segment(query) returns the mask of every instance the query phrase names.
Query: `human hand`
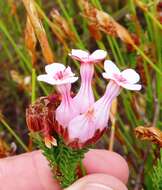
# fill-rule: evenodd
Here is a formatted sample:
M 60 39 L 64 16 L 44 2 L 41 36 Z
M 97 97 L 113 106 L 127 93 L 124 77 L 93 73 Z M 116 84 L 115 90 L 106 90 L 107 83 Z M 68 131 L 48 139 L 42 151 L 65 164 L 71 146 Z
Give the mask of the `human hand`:
M 3 159 L 0 160 L 0 190 L 56 190 L 60 190 L 59 184 L 52 177 L 48 163 L 45 158 L 40 151 L 33 151 L 35 152 L 27 153 L 16 156 Z M 88 175 L 82 178 L 77 181 L 72 185 L 65 190 L 127 190 L 125 185 L 127 182 L 129 173 L 127 164 L 125 160 L 119 155 L 113 152 L 108 151 L 104 150 L 90 150 L 85 156 L 83 163 L 87 171 Z

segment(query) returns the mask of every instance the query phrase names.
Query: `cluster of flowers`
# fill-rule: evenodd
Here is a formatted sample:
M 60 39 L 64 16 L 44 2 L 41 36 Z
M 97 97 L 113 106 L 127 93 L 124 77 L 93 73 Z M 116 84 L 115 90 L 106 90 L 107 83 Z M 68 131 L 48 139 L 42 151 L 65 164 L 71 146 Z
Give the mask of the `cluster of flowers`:
M 107 86 L 104 94 L 99 100 L 95 101 L 95 100 L 92 88 L 92 83 L 94 72 L 94 64 L 98 63 L 102 61 L 106 58 L 107 53 L 102 50 L 97 50 L 90 54 L 86 51 L 73 49 L 69 55 L 74 59 L 80 62 L 80 68 L 81 84 L 80 88 L 78 92 L 75 96 L 71 97 L 71 84 L 77 81 L 78 79 L 72 71 L 68 65 L 67 69 L 63 64 L 59 63 L 54 63 L 46 66 L 45 70 L 47 74 L 39 75 L 37 79 L 45 82 L 52 85 L 55 85 L 58 92 L 61 96 L 61 101 L 60 103 L 53 112 L 53 116 L 57 122 L 57 125 L 53 126 L 53 128 L 59 135 L 63 137 L 66 144 L 72 147 L 77 148 L 81 148 L 91 143 L 95 143 L 101 136 L 107 127 L 108 123 L 109 115 L 112 102 L 119 94 L 122 88 L 125 88 L 131 90 L 141 90 L 141 84 L 136 84 L 140 79 L 139 75 L 132 69 L 127 69 L 121 72 L 113 62 L 109 60 L 104 60 L 104 68 L 105 72 L 102 74 L 103 78 L 110 80 Z

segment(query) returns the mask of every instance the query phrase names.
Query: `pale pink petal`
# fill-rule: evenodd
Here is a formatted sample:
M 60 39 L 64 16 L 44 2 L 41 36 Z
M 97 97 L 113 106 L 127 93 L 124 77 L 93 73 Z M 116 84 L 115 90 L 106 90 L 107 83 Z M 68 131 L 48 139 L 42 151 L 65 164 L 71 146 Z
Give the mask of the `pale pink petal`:
M 105 72 L 103 73 L 102 74 L 103 78 L 107 79 L 111 79 L 114 80 L 114 79 L 113 75 L 109 75 L 109 74 Z
M 58 71 L 62 71 L 65 70 L 66 67 L 62 64 L 60 63 L 54 63 L 50 64 L 46 66 L 45 65 L 45 69 L 46 73 L 50 74 L 54 76 Z
M 69 55 L 73 57 L 73 58 L 77 58 L 76 59 L 81 61 L 83 59 L 88 59 L 89 53 L 86 51 L 81 50 L 77 49 L 72 49 L 71 53 Z
M 130 90 L 137 90 L 137 91 L 141 90 L 142 86 L 143 85 L 137 84 L 121 84 L 122 87 L 127 89 Z
M 122 77 L 124 77 L 130 84 L 134 84 L 138 82 L 140 80 L 140 76 L 139 75 L 135 70 L 131 69 L 127 69 L 121 72 Z
M 73 83 L 77 81 L 78 79 L 78 77 L 69 77 L 69 78 L 62 80 L 62 84 Z
M 72 141 L 76 139 L 77 139 L 81 142 L 84 142 L 88 140 L 93 137 L 95 131 L 94 124 L 92 119 L 86 116 L 86 114 L 81 114 L 83 115 L 80 115 L 76 117 L 74 117 L 74 119 L 70 121 L 68 128 L 69 139 Z
M 75 76 L 75 72 L 74 74 L 69 66 L 68 66 L 65 71 L 66 73 L 66 75 L 67 73 L 69 77 L 71 77 Z
M 109 78 L 112 78 L 114 74 L 120 74 L 120 70 L 118 68 L 112 61 L 108 60 L 107 59 L 104 63 L 104 68 L 106 72 L 109 76 Z
M 103 50 L 97 50 L 93 52 L 89 57 L 89 59 L 93 61 L 93 60 L 95 61 L 99 60 L 98 61 L 105 59 L 105 58 L 107 54 L 107 52 Z
M 38 81 L 42 81 L 52 85 L 56 84 L 56 82 L 54 78 L 53 78 L 49 75 L 43 74 L 45 75 L 39 75 L 37 78 Z
M 70 83 L 73 83 L 78 80 L 78 77 L 72 77 L 62 80 L 54 80 L 54 84 L 52 85 L 62 85 Z
M 72 83 L 76 82 L 78 79 L 78 77 L 70 77 L 62 80 L 58 80 L 54 79 L 51 75 L 39 75 L 37 78 L 38 81 L 42 81 L 52 85 L 61 85 L 65 84 Z

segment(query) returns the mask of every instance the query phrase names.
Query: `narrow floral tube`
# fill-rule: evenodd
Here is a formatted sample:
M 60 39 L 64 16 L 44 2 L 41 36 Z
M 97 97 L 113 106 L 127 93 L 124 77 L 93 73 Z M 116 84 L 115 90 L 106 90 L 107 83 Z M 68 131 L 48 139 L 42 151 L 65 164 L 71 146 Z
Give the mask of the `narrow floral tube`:
M 72 101 L 71 94 L 70 96 L 71 90 L 71 84 L 67 84 L 65 85 L 59 85 L 57 88 L 59 93 L 61 94 L 62 98 L 61 104 L 60 104 L 56 110 L 56 119 L 63 128 L 66 128 L 68 125 L 70 120 L 74 118 L 78 113 L 77 110 L 74 105 Z
M 120 94 L 121 88 L 118 84 L 111 80 L 107 86 L 105 93 L 94 105 L 95 121 L 94 119 L 95 130 L 99 130 L 98 129 L 101 131 L 106 127 L 108 126 L 109 115 L 111 106 L 114 99 Z
M 76 105 L 78 110 L 79 114 L 83 113 L 88 110 L 89 107 L 92 106 L 95 100 L 94 101 L 94 96 L 91 83 L 92 81 L 93 76 L 94 72 L 94 66 L 92 64 L 86 63 L 82 63 L 80 68 L 81 80 L 81 85 L 79 90 L 77 94 L 73 99 L 74 105 Z
M 92 88 L 92 82 L 94 71 L 94 63 L 97 63 L 101 61 L 105 58 L 107 54 L 105 51 L 101 50 L 97 50 L 90 54 L 88 52 L 81 50 L 77 50 L 73 49 L 70 54 L 71 57 L 81 62 L 80 70 L 81 80 L 81 85 L 79 90 L 75 97 L 73 99 L 74 103 L 77 107 L 79 113 L 81 114 L 88 110 L 89 107 L 92 106 L 95 100 L 94 101 L 94 96 Z

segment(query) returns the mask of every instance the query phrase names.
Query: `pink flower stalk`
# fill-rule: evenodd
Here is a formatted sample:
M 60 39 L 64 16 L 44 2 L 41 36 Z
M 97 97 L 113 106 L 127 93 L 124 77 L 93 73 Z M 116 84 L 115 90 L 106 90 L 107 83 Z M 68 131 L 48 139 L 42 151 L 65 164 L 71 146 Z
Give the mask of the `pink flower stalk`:
M 73 99 L 74 103 L 77 107 L 79 113 L 83 113 L 88 110 L 89 107 L 93 105 L 94 101 L 94 97 L 91 84 L 94 72 L 94 63 L 97 63 L 101 61 L 105 58 L 107 54 L 105 51 L 101 50 L 97 50 L 90 54 L 88 52 L 81 50 L 77 50 L 73 49 L 69 55 L 74 59 L 75 59 L 81 62 L 80 72 L 81 78 L 81 86 L 79 91 L 75 97 Z
M 37 79 L 40 81 L 43 81 L 49 84 L 53 85 L 57 85 L 57 89 L 58 91 L 61 95 L 62 99 L 61 104 L 57 107 L 56 112 L 56 119 L 61 126 L 65 128 L 68 126 L 70 120 L 77 115 L 78 112 L 76 112 L 75 107 L 72 102 L 72 99 L 70 94 L 71 88 L 71 83 L 73 83 L 79 78 L 74 76 L 76 75 L 72 72 L 70 67 L 68 67 L 66 68 L 63 64 L 57 63 L 52 63 L 54 64 L 47 65 L 45 68 L 45 70 L 47 74 L 41 75 L 39 75 Z
M 127 69 L 122 72 L 118 69 L 114 63 L 110 61 L 105 61 L 104 66 L 106 72 L 104 73 L 103 74 L 104 78 L 110 79 L 110 80 L 109 84 L 108 84 L 104 95 L 85 113 L 78 116 L 77 116 L 71 120 L 68 127 L 69 143 L 75 146 L 81 147 L 85 145 L 90 143 L 95 142 L 99 139 L 105 130 L 108 124 L 110 110 L 112 103 L 112 102 L 119 94 L 121 90 L 121 87 L 131 90 L 139 90 L 141 89 L 141 85 L 135 83 L 139 81 L 140 77 L 139 76 L 135 71 L 131 69 Z

